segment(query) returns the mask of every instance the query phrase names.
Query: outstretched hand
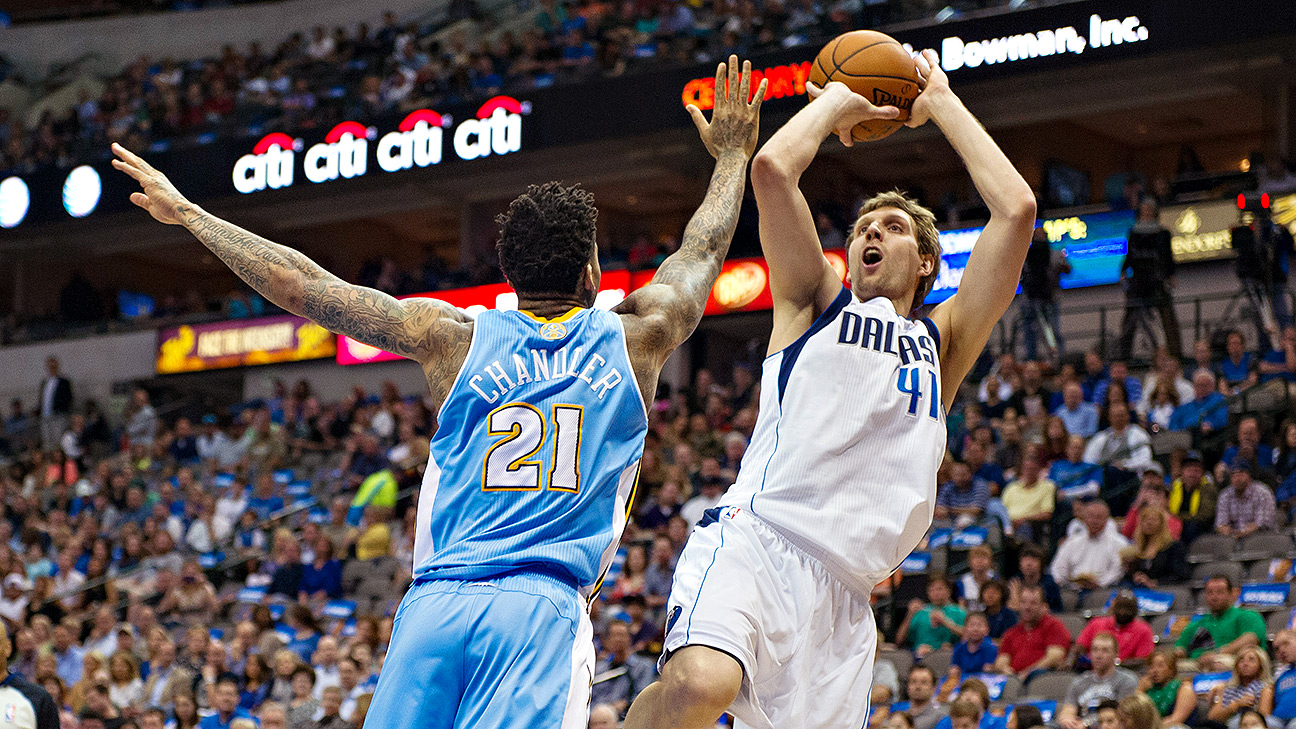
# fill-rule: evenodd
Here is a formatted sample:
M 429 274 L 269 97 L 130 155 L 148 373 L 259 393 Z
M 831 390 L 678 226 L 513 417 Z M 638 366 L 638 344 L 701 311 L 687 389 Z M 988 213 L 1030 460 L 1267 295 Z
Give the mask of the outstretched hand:
M 854 145 L 853 128 L 859 123 L 871 120 L 896 119 L 901 111 L 895 106 L 876 106 L 865 97 L 853 91 L 843 83 L 831 80 L 821 88 L 809 80 L 806 84 L 806 90 L 812 101 L 821 98 L 836 98 L 840 100 L 839 112 L 834 122 L 834 129 L 843 145 L 850 147 Z
M 920 92 L 913 105 L 909 119 L 904 123 L 910 127 L 919 127 L 931 118 L 931 102 L 939 95 L 950 90 L 947 73 L 940 66 L 938 54 L 934 50 L 926 49 L 914 57 L 915 66 L 919 79 Z
M 703 142 L 710 154 L 718 159 L 724 151 L 741 151 L 748 157 L 754 154 L 759 130 L 759 112 L 768 81 L 763 78 L 754 95 L 750 94 L 751 66 L 750 61 L 744 61 L 740 75 L 737 55 L 731 55 L 727 64 L 723 62 L 718 64 L 715 80 L 714 104 L 711 123 L 707 122 L 703 113 L 696 105 L 687 105 L 687 110 L 698 129 Z
M 112 149 L 117 158 L 112 160 L 113 166 L 129 175 L 141 185 L 143 192 L 135 192 L 130 195 L 131 202 L 146 210 L 158 221 L 168 224 L 179 224 L 183 222 L 179 210 L 189 203 L 165 176 L 140 157 L 119 144 L 113 142 Z

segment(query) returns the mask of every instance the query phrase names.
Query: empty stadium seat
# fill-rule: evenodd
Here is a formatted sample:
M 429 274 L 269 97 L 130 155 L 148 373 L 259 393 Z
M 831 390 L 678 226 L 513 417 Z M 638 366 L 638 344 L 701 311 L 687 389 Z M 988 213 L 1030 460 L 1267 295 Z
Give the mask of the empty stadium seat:
M 1090 612 L 1095 613 L 1103 611 L 1112 594 L 1112 588 L 1098 588 L 1085 594 L 1081 601 L 1081 608 Z
M 919 662 L 932 670 L 938 678 L 938 680 L 948 672 L 952 657 L 952 649 L 948 647 L 944 647 L 933 651 L 922 658 Z
M 1050 700 L 1063 700 L 1071 684 L 1078 674 L 1058 671 L 1050 671 L 1037 676 L 1026 685 L 1029 697 Z
M 1194 541 L 1189 549 L 1188 562 L 1196 564 L 1228 559 L 1236 546 L 1237 540 L 1231 536 L 1219 534 L 1203 534 Z
M 1056 616 L 1066 627 L 1071 634 L 1073 639 L 1083 630 L 1088 620 L 1083 614 L 1070 613 L 1068 614 L 1060 614 Z
M 1290 535 L 1269 533 L 1267 534 L 1254 534 L 1245 538 L 1238 549 L 1231 554 L 1231 558 L 1244 561 L 1257 560 L 1267 560 L 1275 557 L 1286 556 L 1291 556 L 1294 548 L 1293 541 Z
M 878 660 L 884 659 L 890 661 L 896 670 L 902 689 L 905 685 L 909 671 L 915 662 L 913 656 L 908 650 L 886 650 L 878 653 Z
M 1282 610 L 1270 613 L 1267 617 L 1266 622 L 1267 631 L 1271 636 L 1281 630 L 1287 629 L 1293 622 L 1292 610 Z
M 1257 561 L 1248 567 L 1245 574 L 1245 578 L 1247 582 L 1262 582 L 1271 580 L 1270 568 L 1271 566 L 1269 559 L 1262 559 Z
M 1023 687 L 1022 682 L 1016 676 L 1008 676 L 1005 681 L 999 700 L 1005 702 L 1011 702 L 1016 701 L 1021 694 Z
M 1198 564 L 1193 571 L 1192 586 L 1197 587 L 1204 587 L 1208 578 L 1217 575 L 1224 575 L 1229 577 L 1235 586 L 1241 583 L 1243 575 L 1243 569 L 1241 563 L 1226 561 L 1213 561 L 1208 563 Z

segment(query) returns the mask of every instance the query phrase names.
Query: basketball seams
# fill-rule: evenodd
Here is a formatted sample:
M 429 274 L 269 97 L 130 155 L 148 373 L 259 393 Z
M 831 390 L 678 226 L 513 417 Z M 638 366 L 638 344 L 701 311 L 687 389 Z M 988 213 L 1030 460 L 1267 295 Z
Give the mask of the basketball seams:
M 836 48 L 840 45 L 840 38 L 834 44 L 832 58 L 834 64 L 839 70 L 855 56 L 862 52 L 879 45 L 890 43 L 894 44 L 903 50 L 903 46 L 893 39 L 888 39 L 877 41 L 854 50 L 845 58 L 838 62 L 835 57 Z

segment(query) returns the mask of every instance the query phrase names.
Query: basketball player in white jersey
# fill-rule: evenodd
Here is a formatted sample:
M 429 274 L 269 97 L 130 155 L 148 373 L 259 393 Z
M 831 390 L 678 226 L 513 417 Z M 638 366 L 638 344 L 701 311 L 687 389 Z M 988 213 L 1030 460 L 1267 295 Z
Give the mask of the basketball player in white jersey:
M 736 483 L 694 531 L 678 563 L 668 609 L 662 680 L 641 693 L 626 721 L 627 729 L 710 727 L 725 710 L 753 729 L 860 728 L 866 721 L 877 632 L 868 595 L 919 542 L 932 520 L 937 470 L 945 450 L 945 417 L 958 388 L 1013 296 L 1033 230 L 1035 206 L 1032 190 L 952 90 L 933 50 L 915 57 L 922 88 L 907 125 L 934 121 L 961 157 L 992 215 L 969 258 L 959 291 L 922 320 L 908 318 L 930 290 L 939 271 L 940 247 L 932 213 L 899 193 L 884 193 L 864 203 L 847 250 L 851 288 L 846 290 L 822 254 L 811 212 L 797 184 L 825 137 L 835 131 L 849 147 L 851 128 L 860 121 L 896 117 L 895 107 L 876 107 L 838 82 L 809 90 L 813 100 L 770 139 L 755 158 L 752 175 L 774 302 L 773 329 L 763 372 L 759 420 Z

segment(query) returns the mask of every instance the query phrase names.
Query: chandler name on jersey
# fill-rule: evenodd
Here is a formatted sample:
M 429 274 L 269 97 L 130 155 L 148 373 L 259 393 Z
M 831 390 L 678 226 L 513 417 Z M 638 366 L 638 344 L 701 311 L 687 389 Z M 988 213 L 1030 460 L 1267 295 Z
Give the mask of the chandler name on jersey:
M 721 505 L 744 507 L 826 566 L 844 584 L 864 594 L 893 571 L 914 548 L 930 525 L 936 493 L 936 474 L 946 447 L 946 420 L 940 392 L 939 332 L 929 319 L 915 321 L 896 314 L 892 302 L 882 297 L 860 302 L 845 288 L 800 338 L 764 361 L 759 418 L 735 484 L 720 501 Z
M 419 500 L 413 571 L 416 578 L 482 579 L 518 571 L 554 575 L 589 597 L 615 553 L 633 494 L 647 426 L 646 411 L 631 365 L 620 317 L 606 310 L 576 309 L 554 320 L 538 319 L 520 311 L 485 311 L 476 318 L 470 350 L 439 414 Z

